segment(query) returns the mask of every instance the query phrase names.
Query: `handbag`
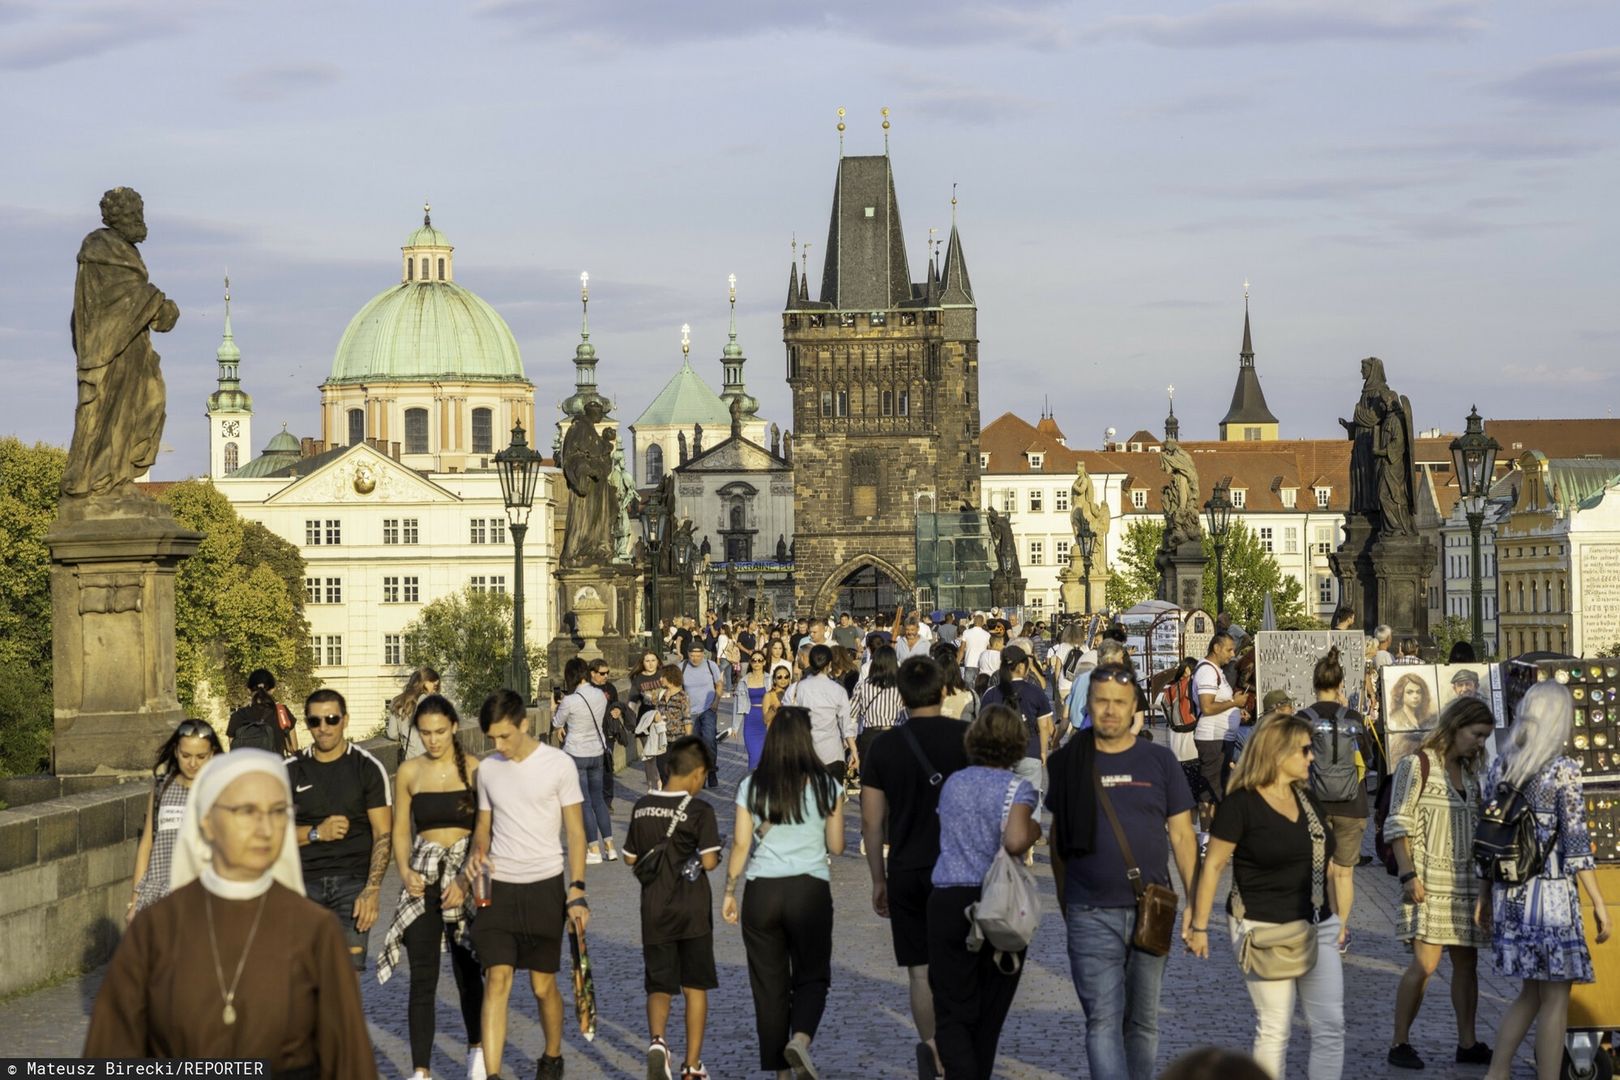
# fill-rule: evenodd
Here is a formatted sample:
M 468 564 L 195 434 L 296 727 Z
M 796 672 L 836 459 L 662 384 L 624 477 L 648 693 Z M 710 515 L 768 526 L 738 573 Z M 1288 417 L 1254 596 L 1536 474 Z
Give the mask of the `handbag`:
M 1165 885 L 1142 882 L 1141 871 L 1112 803 L 1093 765 L 1092 780 L 1098 801 L 1109 822 L 1127 866 L 1126 873 L 1136 897 L 1137 916 L 1131 944 L 1134 948 L 1154 956 L 1169 956 L 1176 924 L 1177 894 Z
M 650 886 L 660 874 L 667 859 L 667 846 L 674 832 L 681 821 L 685 820 L 685 811 L 693 796 L 688 793 L 680 802 L 673 812 L 669 826 L 662 841 L 637 857 L 631 869 L 638 880 L 643 886 Z
M 1282 980 L 1299 978 L 1314 968 L 1318 954 L 1318 925 L 1325 892 L 1325 832 L 1309 800 L 1297 795 L 1312 840 L 1312 917 L 1265 927 L 1250 928 L 1243 932 L 1237 945 L 1237 957 L 1240 969 L 1246 974 L 1265 980 Z M 1234 877 L 1231 899 L 1233 917 L 1241 923 L 1246 912 Z
M 965 947 L 971 953 L 978 953 L 987 942 L 994 952 L 993 961 L 998 969 L 1009 976 L 1021 968 L 1022 959 L 1018 954 L 1029 947 L 1040 921 L 1040 907 L 1038 890 L 1032 873 L 1021 861 L 1010 856 L 1002 843 L 982 880 L 980 898 L 964 910 L 970 926 Z M 1010 783 L 1005 797 L 1001 821 L 1003 831 L 1021 779 L 1014 777 Z M 1003 963 L 1009 959 L 1010 968 Z

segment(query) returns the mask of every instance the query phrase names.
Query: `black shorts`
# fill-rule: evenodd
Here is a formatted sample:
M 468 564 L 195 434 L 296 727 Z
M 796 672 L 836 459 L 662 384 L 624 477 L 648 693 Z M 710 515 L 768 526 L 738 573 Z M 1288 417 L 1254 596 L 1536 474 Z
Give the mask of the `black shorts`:
M 701 937 L 643 946 L 645 977 L 644 988 L 646 993 L 679 994 L 683 989 L 712 990 L 718 988 L 718 983 L 712 933 Z
M 927 931 L 927 902 L 932 890 L 931 867 L 912 870 L 890 870 L 887 876 L 887 894 L 889 910 L 889 921 L 896 963 L 904 967 L 922 966 L 928 964 Z
M 560 966 L 562 936 L 565 929 L 565 891 L 562 873 L 553 877 L 530 883 L 492 882 L 492 904 L 477 911 L 471 931 L 474 947 L 482 967 L 507 966 L 536 972 L 556 974 Z

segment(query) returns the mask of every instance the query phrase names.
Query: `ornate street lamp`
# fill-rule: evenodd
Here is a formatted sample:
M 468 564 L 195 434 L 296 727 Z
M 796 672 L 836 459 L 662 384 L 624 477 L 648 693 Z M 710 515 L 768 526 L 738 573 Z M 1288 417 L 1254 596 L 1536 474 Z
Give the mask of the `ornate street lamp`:
M 1214 550 L 1216 563 L 1216 616 L 1225 610 L 1224 595 L 1224 573 L 1223 556 L 1225 540 L 1231 525 L 1231 513 L 1233 506 L 1228 491 L 1228 483 L 1223 481 L 1215 485 L 1210 498 L 1205 504 L 1206 519 Z
M 1453 440 L 1450 445 L 1459 491 L 1471 532 L 1472 620 L 1472 643 L 1476 660 L 1485 657 L 1483 627 L 1482 594 L 1481 535 L 1486 503 L 1489 495 L 1499 444 L 1484 432 L 1482 420 L 1475 407 L 1471 407 L 1464 434 Z
M 689 540 L 685 542 L 677 542 L 673 553 L 679 582 L 679 598 L 680 614 L 686 614 L 686 596 L 687 580 L 698 553 L 697 545 Z
M 1093 609 L 1092 584 L 1092 568 L 1098 537 L 1086 519 L 1081 517 L 1076 525 L 1076 539 L 1081 557 L 1084 580 L 1085 614 L 1090 615 Z
M 649 607 L 649 637 L 654 651 L 662 655 L 662 650 L 658 639 L 661 623 L 659 604 L 658 577 L 660 557 L 666 538 L 667 520 L 664 516 L 660 489 L 656 488 L 651 494 L 640 501 L 639 515 L 644 544 L 648 554 L 651 582 L 651 601 Z
M 513 650 L 509 670 L 508 687 L 528 702 L 532 693 L 531 676 L 526 653 L 524 600 L 523 545 L 541 466 L 542 455 L 529 446 L 521 422 L 513 427 L 509 446 L 496 454 L 495 459 L 511 536 L 514 544 L 514 611 Z

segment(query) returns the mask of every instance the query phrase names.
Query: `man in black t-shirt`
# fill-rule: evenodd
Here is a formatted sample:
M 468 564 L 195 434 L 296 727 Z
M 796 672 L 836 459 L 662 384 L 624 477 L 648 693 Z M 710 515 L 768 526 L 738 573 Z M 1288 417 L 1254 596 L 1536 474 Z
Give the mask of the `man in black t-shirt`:
M 911 657 L 900 666 L 896 681 L 905 711 L 904 724 L 877 737 L 862 762 L 861 815 L 866 854 L 873 885 L 873 911 L 889 920 L 897 964 L 908 969 L 911 1007 L 920 1042 L 918 1048 L 919 1075 L 935 1076 L 942 1069 L 933 1048 L 934 1026 L 933 1000 L 928 981 L 926 919 L 932 869 L 940 854 L 938 803 L 945 778 L 968 765 L 964 742 L 968 723 L 941 716 L 945 677 L 937 664 L 927 657 Z
M 707 1009 L 707 991 L 718 987 L 712 935 L 712 897 L 706 872 L 718 866 L 721 843 L 715 809 L 699 796 L 714 760 L 706 744 L 697 736 L 684 736 L 671 743 L 666 754 L 671 775 L 663 791 L 650 792 L 635 803 L 622 850 L 626 864 L 631 865 L 662 844 L 656 876 L 641 883 L 641 921 L 651 1041 L 647 1053 L 648 1075 L 669 1076 L 669 1051 L 664 1035 L 674 993 L 682 993 L 686 1006 L 686 1073 L 704 1076 L 701 1055 Z
M 387 772 L 378 759 L 346 738 L 347 716 L 345 699 L 336 690 L 320 689 L 311 694 L 305 704 L 305 722 L 312 736 L 312 745 L 286 764 L 294 794 L 296 832 L 307 897 L 332 911 L 342 925 L 356 971 L 364 971 L 369 933 L 378 916 L 381 884 L 391 858 L 392 828 L 391 793 Z

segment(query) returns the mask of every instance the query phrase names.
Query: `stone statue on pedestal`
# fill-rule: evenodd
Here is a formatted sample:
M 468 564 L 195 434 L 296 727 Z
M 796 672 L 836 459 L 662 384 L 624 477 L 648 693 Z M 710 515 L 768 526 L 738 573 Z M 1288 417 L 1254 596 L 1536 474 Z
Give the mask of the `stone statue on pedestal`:
M 997 572 L 1017 577 L 1020 571 L 1016 542 L 1009 521 L 992 507 L 987 511 L 988 523 L 992 551 L 995 559 Z
M 612 470 L 610 474 L 610 484 L 617 498 L 617 513 L 613 522 L 614 562 L 635 562 L 633 551 L 634 540 L 632 533 L 630 510 L 636 499 L 635 485 L 628 472 L 622 445 L 615 440 L 612 456 Z
M 1165 550 L 1174 550 L 1183 544 L 1199 542 L 1203 538 L 1198 497 L 1200 490 L 1197 470 L 1190 454 L 1181 447 L 1175 438 L 1167 438 L 1161 448 L 1161 467 L 1167 479 L 1161 490 L 1162 509 L 1166 524 L 1164 546 Z
M 731 438 L 742 438 L 744 411 L 741 397 L 734 397 L 730 404 Z
M 688 450 L 688 446 L 685 431 L 677 431 L 678 451 L 678 464 L 685 465 L 689 461 Z
M 559 565 L 564 568 L 605 565 L 613 560 L 616 550 L 614 526 L 619 513 L 619 498 L 611 482 L 615 441 L 611 430 L 598 431 L 605 414 L 601 401 L 586 401 L 582 414 L 572 421 L 564 438 L 560 465 L 571 495 Z
M 1082 520 L 1088 524 L 1092 533 L 1097 536 L 1100 544 L 1110 528 L 1110 511 L 1107 505 L 1096 498 L 1093 482 L 1086 470 L 1084 462 L 1077 462 L 1076 478 L 1071 489 L 1071 530 L 1077 534 Z
M 700 455 L 703 451 L 703 426 L 699 423 L 694 425 L 694 434 L 691 453 L 694 458 Z
M 1350 514 L 1362 516 L 1374 523 L 1379 537 L 1410 535 L 1415 532 L 1412 483 L 1413 461 L 1411 404 L 1408 399 L 1392 390 L 1387 384 L 1382 360 L 1371 356 L 1360 363 L 1364 384 L 1351 420 L 1339 419 L 1352 442 Z

